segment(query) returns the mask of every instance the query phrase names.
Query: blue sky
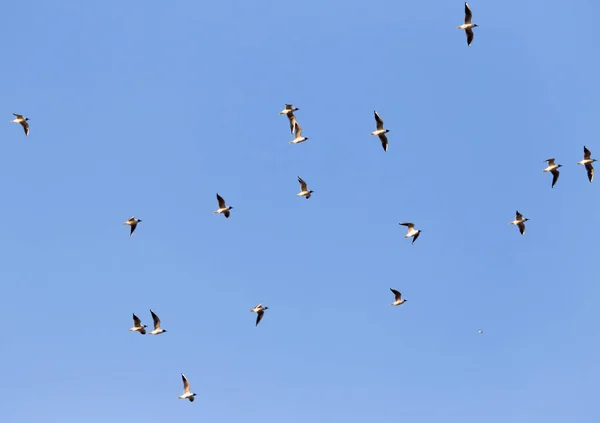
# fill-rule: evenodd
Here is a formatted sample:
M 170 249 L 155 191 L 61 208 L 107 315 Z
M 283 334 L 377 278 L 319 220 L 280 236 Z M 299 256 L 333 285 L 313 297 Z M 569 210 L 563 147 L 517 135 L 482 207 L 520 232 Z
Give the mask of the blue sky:
M 259 418 L 261 423 L 401 420 L 415 423 L 596 422 L 600 416 L 595 404 L 599 366 L 597 255 L 600 180 L 590 184 L 581 165 L 584 144 L 600 157 L 597 3 L 530 1 L 518 4 L 525 27 L 514 28 L 514 3 L 471 1 L 476 30 L 471 48 L 456 26 L 463 22 L 463 2 L 333 1 L 282 2 L 108 1 L 99 2 L 34 0 L 5 8 L 3 22 L 2 111 L 0 169 L 3 199 L 0 254 L 2 258 L 0 422 L 236 422 Z M 167 333 L 156 338 L 128 332 L 133 311 L 150 326 L 150 307 L 160 316 Z M 292 146 L 287 119 L 277 114 L 288 101 L 301 109 L 296 114 L 309 141 Z M 371 132 L 376 108 L 390 130 L 387 154 Z M 553 156 L 564 167 L 555 189 L 541 161 Z M 217 191 L 234 207 L 230 220 L 214 214 Z M 525 237 L 508 224 L 517 209 L 530 219 Z M 413 221 L 424 232 L 413 246 L 398 222 Z M 197 402 L 180 401 L 182 371 L 189 377 Z M 270 307 L 258 328 L 248 310 L 260 301 Z M 10 121 L 13 112 L 30 117 L 30 137 Z M 299 174 L 315 192 L 309 201 L 296 197 Z M 122 223 L 133 214 L 143 220 L 131 239 Z M 390 307 L 392 286 L 409 300 L 400 307 Z M 577 25 L 564 25 L 565 16 L 576 17 Z

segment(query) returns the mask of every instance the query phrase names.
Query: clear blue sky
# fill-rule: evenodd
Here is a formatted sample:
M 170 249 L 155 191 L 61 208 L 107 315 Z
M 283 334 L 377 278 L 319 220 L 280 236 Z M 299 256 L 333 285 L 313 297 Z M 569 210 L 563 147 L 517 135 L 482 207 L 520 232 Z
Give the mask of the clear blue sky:
M 31 1 L 4 7 L 2 29 L 0 178 L 2 187 L 0 338 L 0 420 L 4 423 L 55 422 L 66 423 L 285 422 L 531 423 L 598 422 L 597 381 L 600 377 L 598 243 L 600 179 L 590 185 L 580 161 L 584 144 L 600 159 L 598 5 L 593 1 L 508 3 L 472 0 L 476 39 L 469 48 L 462 31 L 463 1 L 330 1 Z M 150 326 L 149 307 L 158 313 L 168 333 L 154 338 L 128 332 L 133 311 Z M 278 113 L 287 101 L 294 104 L 308 142 L 292 146 L 287 119 Z M 376 108 L 390 130 L 387 154 L 371 132 Z M 555 156 L 563 172 L 554 190 L 542 160 Z M 217 191 L 234 207 L 230 220 L 214 214 Z M 508 224 L 517 209 L 530 219 L 525 237 Z M 413 246 L 398 222 L 413 221 L 424 232 Z M 181 401 L 181 371 L 189 377 L 197 402 Z M 11 120 L 13 111 L 31 118 L 29 138 Z M 270 307 L 258 328 L 249 310 L 260 301 Z M 296 197 L 299 174 L 315 192 L 311 200 Z M 400 307 L 391 307 L 390 286 L 399 289 L 409 301 Z M 134 214 L 143 220 L 131 238 L 122 222 Z M 516 6 L 524 27 L 514 27 Z

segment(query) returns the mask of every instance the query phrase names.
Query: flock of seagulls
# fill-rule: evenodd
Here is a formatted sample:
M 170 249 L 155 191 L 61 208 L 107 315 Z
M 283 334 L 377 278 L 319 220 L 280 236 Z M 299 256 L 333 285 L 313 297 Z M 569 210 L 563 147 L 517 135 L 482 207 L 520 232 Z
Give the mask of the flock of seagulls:
M 294 113 L 301 109 L 290 104 L 286 104 L 283 110 L 278 113 L 288 118 L 290 130 L 294 137 L 290 144 L 304 143 L 308 138 L 302 135 L 302 128 Z M 383 120 L 376 110 L 373 110 L 377 129 L 369 134 L 378 137 L 384 151 L 388 152 L 388 141 L 387 134 L 391 131 L 385 128 Z M 474 36 L 473 29 L 479 25 L 472 23 L 472 12 L 469 6 L 465 1 L 465 10 L 464 23 L 457 28 L 465 31 L 468 47 L 472 43 Z M 584 145 L 584 158 L 576 164 L 585 166 L 589 182 L 593 182 L 594 174 L 593 163 L 597 160 L 591 158 L 591 151 Z M 547 165 L 543 172 L 552 173 L 552 189 L 556 185 L 560 174 L 559 169 L 562 165 L 556 163 L 556 158 L 550 158 L 544 161 Z M 217 192 L 218 209 L 212 213 L 221 214 L 229 219 L 233 207 L 227 205 L 225 199 Z M 423 230 L 415 229 L 415 224 L 411 222 L 404 222 L 399 224 L 408 228 L 404 238 L 412 238 L 413 245 Z M 182 372 L 183 394 L 177 398 L 186 399 L 192 402 L 197 394 L 191 392 L 189 382 Z M 528 220 L 517 209 L 514 220 L 508 223 L 517 226 L 521 235 L 525 234 L 525 224 Z M 147 333 L 153 335 L 159 335 L 168 332 L 161 327 L 161 319 L 150 309 L 151 316 L 153 320 L 153 330 Z M 147 325 L 142 324 L 141 319 L 133 313 L 133 326 L 128 330 L 145 336 Z M 29 135 L 29 119 L 20 114 L 12 113 L 16 117 L 9 122 L 21 124 L 26 136 Z M 300 191 L 297 196 L 309 199 L 314 191 L 309 189 L 305 180 L 298 176 Z M 249 312 L 257 313 L 255 326 L 259 325 L 269 307 L 258 304 Z M 397 289 L 389 288 L 395 297 L 390 306 L 400 306 L 407 301 Z M 142 220 L 132 216 L 122 224 L 130 227 L 130 236 L 132 236 L 138 225 Z M 478 333 L 483 335 L 483 330 L 479 328 Z

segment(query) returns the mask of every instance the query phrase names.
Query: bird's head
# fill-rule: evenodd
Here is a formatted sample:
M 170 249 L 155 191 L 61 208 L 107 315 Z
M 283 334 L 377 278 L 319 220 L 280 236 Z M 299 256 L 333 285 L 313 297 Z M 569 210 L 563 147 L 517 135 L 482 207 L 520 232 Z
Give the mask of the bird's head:
M 140 219 L 137 220 L 138 223 L 143 221 Z
M 163 329 L 163 333 L 167 332 L 168 331 Z
M 389 128 L 388 130 L 387 128 L 385 132 L 386 133 L 390 132 Z
M 233 209 L 233 206 L 229 206 L 229 210 Z
M 593 162 L 597 161 L 597 159 L 592 159 L 592 163 Z
M 559 168 L 563 166 L 560 164 L 556 166 L 558 167 L 556 168 Z
M 263 307 L 263 310 L 265 310 L 269 309 L 269 307 Z
M 529 221 L 527 220 L 531 220 L 528 218 L 524 218 L 523 221 L 524 222 Z
M 25 121 L 29 121 L 29 118 L 25 118 Z
M 473 28 L 476 27 L 480 26 L 477 24 L 473 24 Z
M 311 190 L 308 192 L 312 194 L 312 193 L 315 191 Z
M 148 325 L 143 325 L 144 328 L 148 327 L 146 326 Z

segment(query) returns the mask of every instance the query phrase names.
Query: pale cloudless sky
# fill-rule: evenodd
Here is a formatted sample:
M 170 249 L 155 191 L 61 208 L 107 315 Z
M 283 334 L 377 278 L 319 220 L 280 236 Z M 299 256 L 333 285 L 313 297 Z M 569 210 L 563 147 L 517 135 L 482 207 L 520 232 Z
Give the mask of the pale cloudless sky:
M 580 161 L 584 144 L 600 159 L 599 3 L 591 1 L 470 2 L 476 27 L 473 45 L 467 47 L 464 33 L 456 29 L 463 19 L 463 1 L 281 1 L 34 0 L 8 4 L 3 8 L 0 104 L 1 256 L 0 419 L 2 423 L 260 422 L 264 423 L 335 422 L 583 423 L 600 421 L 597 398 L 600 369 L 598 253 L 600 179 L 590 185 Z M 129 332 L 134 311 L 150 327 L 150 307 L 160 316 L 167 333 L 156 337 Z M 288 101 L 301 109 L 296 114 L 309 141 L 293 146 L 286 117 L 277 114 Z M 376 108 L 390 130 L 387 154 L 371 132 Z M 550 156 L 563 166 L 555 189 L 542 169 Z M 217 191 L 234 207 L 230 220 L 214 214 Z M 525 237 L 509 224 L 517 209 L 530 219 Z M 181 371 L 189 377 L 196 402 L 181 401 Z M 400 221 L 414 221 L 423 234 L 412 246 Z M 18 125 L 9 123 L 14 112 L 31 118 L 28 138 Z M 260 301 L 270 307 L 258 328 L 250 309 Z M 316 192 L 309 201 L 298 197 L 298 175 Z M 132 238 L 122 222 L 133 215 L 143 219 Z M 409 300 L 401 307 L 390 307 L 392 286 Z

